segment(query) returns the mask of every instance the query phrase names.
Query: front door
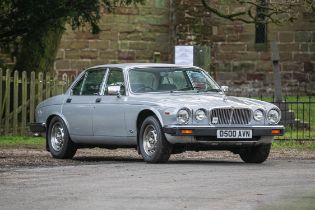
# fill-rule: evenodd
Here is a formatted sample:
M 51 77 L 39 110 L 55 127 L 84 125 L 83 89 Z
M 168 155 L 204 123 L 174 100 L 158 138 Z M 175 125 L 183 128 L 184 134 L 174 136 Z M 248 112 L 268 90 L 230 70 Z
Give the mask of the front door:
M 122 69 L 116 68 L 110 68 L 108 74 L 107 79 L 105 84 L 105 88 L 104 95 L 100 97 L 96 100 L 94 105 L 93 122 L 93 128 L 95 136 L 112 137 L 124 137 L 127 135 L 125 123 L 125 105 L 126 107 L 125 101 L 126 99 L 124 78 Z M 121 96 L 113 95 L 109 95 L 107 91 L 108 86 L 112 86 L 113 85 L 121 85 Z

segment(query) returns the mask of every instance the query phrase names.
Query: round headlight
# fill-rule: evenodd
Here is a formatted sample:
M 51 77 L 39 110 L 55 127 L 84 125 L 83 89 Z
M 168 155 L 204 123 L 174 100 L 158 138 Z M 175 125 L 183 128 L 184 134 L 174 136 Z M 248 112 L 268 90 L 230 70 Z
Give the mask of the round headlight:
M 271 109 L 268 113 L 267 117 L 270 122 L 276 124 L 280 121 L 280 114 L 277 110 L 273 109 Z
M 186 108 L 184 108 L 180 109 L 177 113 L 177 121 L 181 124 L 187 124 L 189 120 L 190 116 L 190 110 Z
M 260 121 L 264 118 L 264 114 L 263 111 L 258 109 L 258 111 L 257 109 L 254 113 L 254 117 L 253 115 L 254 120 L 259 121 Z
M 204 120 L 207 116 L 206 115 L 206 111 L 203 109 L 198 109 L 197 111 L 196 109 L 195 115 L 195 119 L 199 121 L 200 121 Z

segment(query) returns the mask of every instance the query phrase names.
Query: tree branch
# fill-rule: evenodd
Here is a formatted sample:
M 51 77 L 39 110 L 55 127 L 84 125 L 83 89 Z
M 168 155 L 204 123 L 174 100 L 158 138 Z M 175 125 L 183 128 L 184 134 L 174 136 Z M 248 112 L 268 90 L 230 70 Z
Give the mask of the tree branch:
M 201 0 L 203 5 L 206 9 L 220 17 L 234 21 L 238 17 L 246 14 L 246 12 L 239 12 L 231 14 L 225 14 L 214 8 L 210 6 L 206 0 Z
M 237 3 L 244 6 L 244 12 L 238 12 L 230 14 L 226 14 L 222 12 L 210 5 L 209 0 L 200 0 L 205 8 L 217 16 L 231 21 L 240 21 L 246 23 L 267 23 L 271 22 L 276 24 L 280 24 L 284 22 L 291 21 L 296 19 L 296 14 L 298 14 L 297 10 L 294 10 L 294 8 L 299 8 L 300 5 L 292 3 L 293 4 L 283 3 L 276 3 L 272 4 L 272 3 L 261 4 L 256 0 L 236 0 Z M 312 8 L 313 12 L 315 12 L 315 0 L 304 0 L 308 5 L 308 6 Z M 256 9 L 262 9 L 262 15 L 265 17 L 262 19 L 253 14 L 253 10 L 258 10 Z

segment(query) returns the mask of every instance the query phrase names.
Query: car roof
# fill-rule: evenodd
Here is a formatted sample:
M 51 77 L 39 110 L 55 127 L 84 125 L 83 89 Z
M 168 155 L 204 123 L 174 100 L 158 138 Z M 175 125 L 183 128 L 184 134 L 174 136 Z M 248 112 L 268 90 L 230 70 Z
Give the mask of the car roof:
M 184 65 L 173 64 L 157 63 L 122 63 L 120 64 L 109 64 L 99 65 L 88 68 L 88 69 L 95 68 L 102 68 L 107 67 L 127 69 L 139 67 L 141 68 L 150 67 L 161 67 L 184 68 L 194 68 L 194 66 Z

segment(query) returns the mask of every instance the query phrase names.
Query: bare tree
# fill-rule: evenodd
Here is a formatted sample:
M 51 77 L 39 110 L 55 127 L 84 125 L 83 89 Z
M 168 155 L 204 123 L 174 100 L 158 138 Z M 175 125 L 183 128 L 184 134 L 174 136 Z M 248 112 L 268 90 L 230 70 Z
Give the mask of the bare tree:
M 315 12 L 315 0 L 234 0 L 234 3 L 241 5 L 243 7 L 242 11 L 238 11 L 233 13 L 226 14 L 228 13 L 221 11 L 215 7 L 215 4 L 210 0 L 201 0 L 204 7 L 212 13 L 222 18 L 227 19 L 233 21 L 240 21 L 246 23 L 267 23 L 271 22 L 273 23 L 280 24 L 286 22 L 292 22 L 296 20 L 303 12 Z

